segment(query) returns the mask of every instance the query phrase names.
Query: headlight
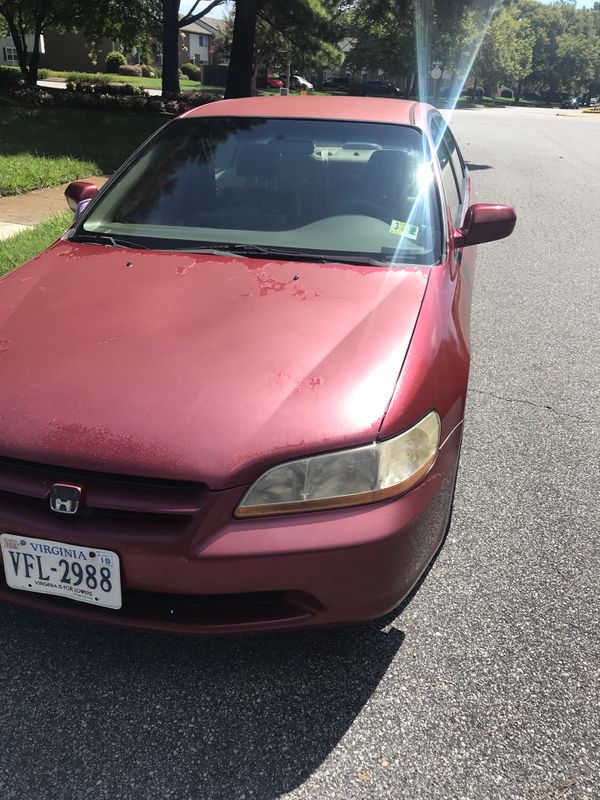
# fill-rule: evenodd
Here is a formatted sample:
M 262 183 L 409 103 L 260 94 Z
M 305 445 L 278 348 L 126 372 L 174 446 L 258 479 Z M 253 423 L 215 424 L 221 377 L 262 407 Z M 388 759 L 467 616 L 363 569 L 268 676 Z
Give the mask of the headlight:
M 387 499 L 404 493 L 422 479 L 434 463 L 438 452 L 441 426 L 438 414 L 433 410 L 412 428 L 391 439 L 356 448 L 302 459 L 282 464 L 267 471 L 252 485 L 236 509 L 235 516 L 239 518 L 286 514 L 351 506 Z

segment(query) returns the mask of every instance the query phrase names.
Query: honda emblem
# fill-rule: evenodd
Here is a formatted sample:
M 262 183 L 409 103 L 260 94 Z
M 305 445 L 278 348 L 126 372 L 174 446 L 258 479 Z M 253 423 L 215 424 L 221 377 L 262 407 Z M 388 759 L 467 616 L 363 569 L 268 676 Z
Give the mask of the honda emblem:
M 62 484 L 54 484 L 51 489 L 49 497 L 50 506 L 52 510 L 58 513 L 71 514 L 76 514 L 81 503 L 83 493 L 82 488 L 74 485 Z

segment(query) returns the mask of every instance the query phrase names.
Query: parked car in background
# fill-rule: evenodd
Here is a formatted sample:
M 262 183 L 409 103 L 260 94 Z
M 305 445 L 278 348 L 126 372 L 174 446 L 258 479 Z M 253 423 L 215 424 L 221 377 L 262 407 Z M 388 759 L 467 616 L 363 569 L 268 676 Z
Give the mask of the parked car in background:
M 372 79 L 364 81 L 361 85 L 361 91 L 363 95 L 380 96 L 401 96 L 401 90 L 388 80 L 378 80 Z
M 563 109 L 578 109 L 580 104 L 579 103 L 579 99 L 576 97 L 572 97 L 562 102 L 560 108 Z
M 292 75 L 290 81 L 290 88 L 300 90 L 304 89 L 309 90 L 314 90 L 314 85 L 302 76 L 298 75 Z
M 267 88 L 281 88 L 285 85 L 284 81 L 278 78 L 274 77 L 268 77 L 266 81 Z
M 77 216 L 68 232 L 42 255 L 0 280 L 0 340 L 4 342 L 0 388 L 0 538 L 4 569 L 0 571 L 0 599 L 50 612 L 118 625 L 193 634 L 239 633 L 334 625 L 377 618 L 397 606 L 413 588 L 443 542 L 450 520 L 462 438 L 470 355 L 470 310 L 476 245 L 510 235 L 517 219 L 510 206 L 473 203 L 469 174 L 456 141 L 439 111 L 428 104 L 383 98 L 266 96 L 207 103 L 160 128 L 99 191 L 91 182 L 74 181 L 64 193 Z
M 348 91 L 350 88 L 351 82 L 349 77 L 331 77 L 322 82 L 322 87 L 324 90 L 343 91 Z

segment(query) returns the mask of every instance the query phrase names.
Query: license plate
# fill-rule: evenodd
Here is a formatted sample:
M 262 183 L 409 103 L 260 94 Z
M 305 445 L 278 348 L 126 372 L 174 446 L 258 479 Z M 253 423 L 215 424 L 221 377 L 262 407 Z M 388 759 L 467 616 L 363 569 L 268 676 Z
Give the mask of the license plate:
M 118 610 L 122 605 L 119 556 L 115 552 L 20 536 L 15 534 L 1 533 L 0 540 L 6 581 L 9 587 L 20 590 L 69 598 L 77 601 Z

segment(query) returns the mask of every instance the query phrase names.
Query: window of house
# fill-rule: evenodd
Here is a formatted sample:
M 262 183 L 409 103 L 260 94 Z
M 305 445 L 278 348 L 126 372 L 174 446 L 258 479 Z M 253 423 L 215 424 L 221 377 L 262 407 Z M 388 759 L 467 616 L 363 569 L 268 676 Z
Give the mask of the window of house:
M 17 51 L 15 47 L 9 47 L 3 47 L 3 55 L 4 61 L 10 64 L 18 64 L 18 55 Z

